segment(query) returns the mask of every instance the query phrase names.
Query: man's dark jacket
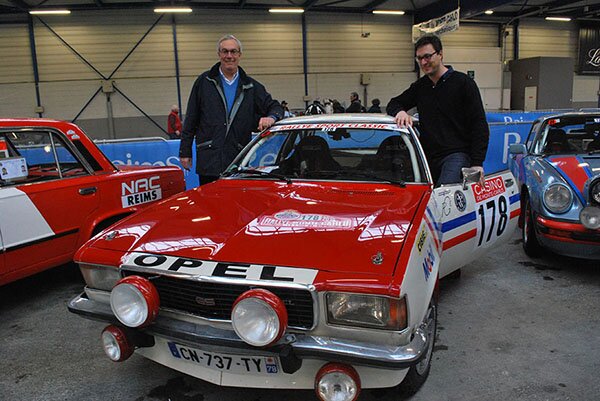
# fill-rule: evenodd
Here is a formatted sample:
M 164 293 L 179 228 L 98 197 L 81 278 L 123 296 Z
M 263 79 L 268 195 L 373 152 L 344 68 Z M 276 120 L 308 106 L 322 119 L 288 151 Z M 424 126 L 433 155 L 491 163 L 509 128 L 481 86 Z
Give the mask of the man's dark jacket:
M 366 109 L 362 105 L 359 99 L 354 101 L 352 101 L 350 105 L 348 107 L 345 112 L 348 113 L 358 113 L 365 112 Z
M 240 67 L 238 86 L 235 100 L 229 115 L 227 115 L 226 101 L 221 81 L 221 76 L 219 71 L 220 63 L 216 63 L 210 70 L 200 75 L 194 83 L 188 102 L 179 153 L 179 157 L 192 157 L 192 143 L 196 139 L 196 172 L 201 175 L 216 176 L 223 172 L 243 148 L 251 139 L 251 133 L 257 129 L 260 118 L 271 116 L 277 121 L 283 117 L 283 109 L 279 102 L 273 99 L 262 84 L 250 77 Z
M 449 66 L 450 71 L 446 74 L 434 85 L 430 78 L 426 75 L 415 82 L 404 92 L 390 101 L 386 110 L 389 115 L 394 116 L 401 110 L 407 111 L 416 106 L 419 114 L 419 125 L 421 133 L 420 141 L 428 158 L 434 160 L 438 160 L 452 153 L 463 152 L 470 155 L 472 166 L 482 166 L 486 155 L 489 138 L 489 130 L 479 90 L 474 80 L 463 73 L 455 71 Z

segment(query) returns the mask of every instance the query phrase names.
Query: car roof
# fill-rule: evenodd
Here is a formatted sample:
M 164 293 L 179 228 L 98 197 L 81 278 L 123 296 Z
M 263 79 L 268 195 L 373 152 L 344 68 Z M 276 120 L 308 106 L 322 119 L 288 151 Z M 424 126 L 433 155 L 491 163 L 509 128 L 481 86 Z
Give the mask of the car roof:
M 596 110 L 598 111 L 584 111 L 570 112 L 566 112 L 548 115 L 543 116 L 538 119 L 539 121 L 543 121 L 551 119 L 569 117 L 582 117 L 587 116 L 591 117 L 596 116 L 600 118 L 600 110 Z

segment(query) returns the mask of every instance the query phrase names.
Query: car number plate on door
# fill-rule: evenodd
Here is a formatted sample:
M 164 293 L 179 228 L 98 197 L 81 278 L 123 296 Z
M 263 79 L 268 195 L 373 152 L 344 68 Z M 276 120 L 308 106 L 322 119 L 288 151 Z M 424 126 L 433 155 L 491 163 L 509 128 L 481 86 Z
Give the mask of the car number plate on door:
M 278 357 L 268 356 L 261 356 L 239 355 L 210 352 L 181 345 L 177 343 L 169 341 L 168 343 L 169 351 L 174 358 L 180 359 L 206 367 L 217 370 L 235 373 L 246 373 L 266 375 L 271 375 L 280 373 L 280 363 Z

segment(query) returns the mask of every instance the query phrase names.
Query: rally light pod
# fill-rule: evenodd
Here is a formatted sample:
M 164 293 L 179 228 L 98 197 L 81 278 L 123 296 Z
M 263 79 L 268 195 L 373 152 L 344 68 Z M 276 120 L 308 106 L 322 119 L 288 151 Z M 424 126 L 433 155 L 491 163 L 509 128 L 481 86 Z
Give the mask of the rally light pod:
M 245 292 L 238 297 L 234 303 L 231 315 L 232 324 L 237 335 L 245 342 L 251 345 L 261 347 L 273 345 L 279 340 L 287 328 L 288 320 L 288 313 L 282 300 L 270 291 L 263 289 L 252 289 Z
M 319 400 L 324 401 L 353 401 L 357 400 L 361 389 L 360 377 L 356 371 L 352 366 L 338 363 L 328 363 L 321 368 L 317 373 L 315 380 L 315 391 Z
M 107 356 L 114 362 L 120 362 L 129 358 L 133 353 L 135 348 L 131 343 L 123 329 L 117 326 L 109 325 L 102 332 L 101 336 L 104 350 Z
M 128 276 L 118 281 L 111 291 L 110 300 L 111 309 L 118 320 L 126 326 L 131 327 L 143 327 L 152 323 L 158 314 L 160 303 L 159 295 L 157 289 L 148 279 L 138 276 Z

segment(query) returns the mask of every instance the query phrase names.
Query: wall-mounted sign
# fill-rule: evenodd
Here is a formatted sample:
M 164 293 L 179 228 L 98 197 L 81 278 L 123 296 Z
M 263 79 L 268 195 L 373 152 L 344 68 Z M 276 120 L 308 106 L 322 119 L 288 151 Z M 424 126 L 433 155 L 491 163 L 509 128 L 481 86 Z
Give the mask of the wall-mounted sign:
M 578 73 L 584 75 L 600 75 L 600 26 L 584 24 L 580 26 L 579 33 L 579 44 L 578 67 Z
M 450 12 L 437 18 L 434 18 L 424 22 L 414 25 L 412 30 L 413 42 L 415 42 L 422 36 L 433 34 L 439 36 L 445 33 L 454 31 L 459 28 L 459 24 L 460 8 L 457 9 Z

